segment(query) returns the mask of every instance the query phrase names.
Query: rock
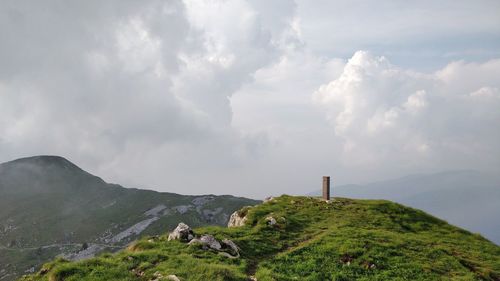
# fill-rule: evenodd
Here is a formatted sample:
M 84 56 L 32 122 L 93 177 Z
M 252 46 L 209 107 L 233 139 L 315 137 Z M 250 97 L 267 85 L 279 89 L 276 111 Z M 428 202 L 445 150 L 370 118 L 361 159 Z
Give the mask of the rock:
M 190 245 L 195 244 L 202 244 L 204 249 L 211 249 L 217 251 L 221 255 L 225 256 L 229 258 L 240 258 L 240 252 L 239 254 L 240 249 L 234 242 L 228 239 L 225 239 L 220 242 L 211 235 L 204 235 L 201 237 L 192 239 L 189 243 Z
M 175 275 L 168 275 L 166 278 L 166 280 L 177 281 L 182 281 Z
M 211 235 L 203 235 L 200 239 L 203 243 L 208 245 L 211 249 L 218 250 L 222 249 L 221 248 L 221 245 L 219 241 L 215 239 L 216 238 Z
M 246 212 L 242 213 L 241 210 L 240 211 L 236 211 L 231 215 L 228 223 L 228 227 L 239 227 L 245 225 L 245 224 L 247 220 Z
M 271 196 L 267 197 L 266 197 L 263 202 L 264 203 L 269 202 L 274 200 L 275 198 Z
M 142 271 L 138 269 L 132 269 L 131 272 L 138 277 L 140 277 L 144 276 L 145 273 Z
M 277 222 L 275 218 L 271 216 L 267 216 L 269 217 L 266 217 L 267 224 L 272 226 L 276 225 Z
M 160 272 L 156 271 L 153 275 L 153 277 L 154 277 L 156 278 L 149 280 L 152 281 L 159 281 L 163 280 L 163 276 Z
M 225 240 L 222 240 L 223 249 L 229 249 L 231 254 L 233 258 L 236 258 L 240 256 L 239 252 L 240 250 L 240 248 L 232 241 L 228 239 L 223 239 Z
M 178 225 L 169 235 L 168 237 L 168 241 L 175 240 L 179 239 L 180 240 L 184 242 L 188 242 L 194 238 L 194 233 L 191 228 L 187 225 L 181 222 Z
M 189 244 L 193 244 L 197 243 L 208 246 L 210 248 L 218 251 L 221 250 L 222 247 L 219 241 L 215 239 L 216 238 L 211 235 L 204 235 L 199 238 L 192 239 L 189 243 Z
M 152 276 L 156 278 L 149 280 L 152 281 L 159 281 L 163 280 L 178 281 L 182 281 L 175 275 L 169 275 L 165 277 L 159 272 L 158 271 L 153 274 L 154 275 Z
M 219 241 L 215 239 L 212 235 L 203 235 L 198 239 L 194 239 L 192 240 L 197 242 L 196 243 L 199 243 L 207 246 L 212 249 L 216 250 L 220 250 L 221 249 L 221 245 Z M 192 242 L 194 243 L 196 242 Z

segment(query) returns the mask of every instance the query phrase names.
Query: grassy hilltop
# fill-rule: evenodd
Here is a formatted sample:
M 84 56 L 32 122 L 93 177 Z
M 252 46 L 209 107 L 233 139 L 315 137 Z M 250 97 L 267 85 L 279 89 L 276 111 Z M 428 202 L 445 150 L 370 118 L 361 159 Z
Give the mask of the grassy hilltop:
M 195 229 L 196 234 L 212 234 L 218 239 L 231 238 L 241 249 L 241 258 L 232 259 L 204 249 L 199 245 L 191 245 L 178 241 L 167 241 L 167 235 L 145 238 L 135 242 L 119 254 L 105 254 L 95 258 L 78 262 L 55 261 L 47 264 L 37 273 L 25 277 L 21 280 L 169 280 L 164 277 L 174 273 L 182 280 L 320 280 L 500 280 L 500 248 L 479 235 L 470 233 L 420 211 L 387 201 L 375 200 L 356 200 L 336 198 L 331 204 L 315 198 L 283 196 L 262 204 L 241 210 L 248 218 L 245 226 L 232 228 L 216 227 L 206 227 Z M 270 215 L 277 220 L 275 225 L 269 225 L 267 219 Z

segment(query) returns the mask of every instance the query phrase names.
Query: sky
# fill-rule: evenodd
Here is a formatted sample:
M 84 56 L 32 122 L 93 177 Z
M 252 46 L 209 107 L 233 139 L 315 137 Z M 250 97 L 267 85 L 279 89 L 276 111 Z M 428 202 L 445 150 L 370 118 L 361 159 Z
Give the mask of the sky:
M 492 173 L 500 173 L 500 1 L 407 1 L 245 0 L 46 1 L 7 0 L 0 3 L 0 162 L 35 155 L 60 155 L 107 181 L 133 187 L 188 194 L 230 194 L 258 198 L 274 195 L 307 193 L 319 189 L 322 175 L 331 175 L 333 184 L 364 183 L 411 174 L 470 169 Z

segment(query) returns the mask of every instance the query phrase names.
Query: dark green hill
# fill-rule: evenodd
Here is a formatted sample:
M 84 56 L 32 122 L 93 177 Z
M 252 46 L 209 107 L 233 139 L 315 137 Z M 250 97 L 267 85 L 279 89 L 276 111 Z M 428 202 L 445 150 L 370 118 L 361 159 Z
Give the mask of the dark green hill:
M 36 156 L 0 164 L 0 280 L 11 280 L 14 276 L 27 270 L 36 270 L 40 264 L 63 253 L 67 258 L 78 259 L 91 256 L 97 252 L 122 248 L 127 244 L 142 235 L 163 233 L 183 220 L 195 226 L 210 225 L 225 225 L 231 213 L 243 206 L 256 204 L 258 201 L 230 196 L 186 196 L 177 194 L 125 188 L 121 186 L 104 182 L 101 178 L 91 175 L 64 158 L 55 156 Z
M 171 280 L 167 276 L 174 275 L 183 280 L 316 280 L 320 281 L 331 280 L 500 280 L 500 248 L 479 235 L 470 233 L 420 211 L 387 201 L 379 200 L 358 200 L 337 198 L 332 202 L 326 202 L 317 198 L 282 196 L 262 204 L 241 210 L 240 214 L 248 218 L 244 226 L 231 228 L 209 227 L 195 229 L 195 235 L 210 234 L 220 241 L 230 239 L 240 247 L 241 258 L 229 258 L 214 250 L 208 250 L 199 244 L 190 245 L 178 240 L 168 241 L 166 236 L 143 238 L 118 254 L 105 254 L 93 259 L 77 262 L 55 261 L 44 266 L 42 270 L 23 279 L 27 281 L 50 280 Z

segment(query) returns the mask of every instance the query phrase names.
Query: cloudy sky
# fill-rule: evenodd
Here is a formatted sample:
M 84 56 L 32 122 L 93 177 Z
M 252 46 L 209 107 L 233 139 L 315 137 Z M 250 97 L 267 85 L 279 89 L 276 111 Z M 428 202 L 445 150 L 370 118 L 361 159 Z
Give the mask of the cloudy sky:
M 225 193 L 261 198 L 273 194 L 310 192 L 320 187 L 322 175 L 331 175 L 335 184 L 360 183 L 417 173 L 461 169 L 500 172 L 500 1 L 373 1 L 285 0 L 85 1 L 39 1 L 7 0 L 0 3 L 0 161 L 41 154 L 61 155 L 106 180 L 128 186 L 190 194 Z

